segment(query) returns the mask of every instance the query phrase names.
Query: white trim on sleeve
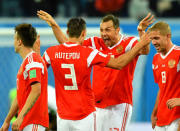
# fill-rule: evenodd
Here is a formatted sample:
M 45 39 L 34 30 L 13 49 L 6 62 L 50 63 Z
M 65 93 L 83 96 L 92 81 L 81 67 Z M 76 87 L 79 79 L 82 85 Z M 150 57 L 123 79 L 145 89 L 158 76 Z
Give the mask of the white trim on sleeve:
M 88 68 L 90 66 L 92 61 L 93 61 L 94 57 L 96 56 L 99 51 L 96 49 L 94 49 L 90 54 L 87 59 L 87 63 L 88 65 L 87 64 Z
M 47 53 L 46 50 L 44 53 L 45 59 L 48 64 L 51 64 L 50 58 Z
M 94 37 L 91 37 L 91 40 L 92 46 L 95 50 L 96 49 L 95 40 L 94 42 Z
M 28 64 L 27 64 L 25 68 L 25 71 L 23 72 L 24 78 L 25 80 L 28 76 L 28 73 L 27 72 L 32 68 L 41 68 L 42 70 L 43 75 L 44 73 L 44 67 L 42 63 L 36 62 L 32 62 Z
M 127 46 L 126 45 L 125 52 L 126 52 L 130 50 L 131 50 L 132 47 L 134 43 L 137 39 L 136 37 L 132 39 Z

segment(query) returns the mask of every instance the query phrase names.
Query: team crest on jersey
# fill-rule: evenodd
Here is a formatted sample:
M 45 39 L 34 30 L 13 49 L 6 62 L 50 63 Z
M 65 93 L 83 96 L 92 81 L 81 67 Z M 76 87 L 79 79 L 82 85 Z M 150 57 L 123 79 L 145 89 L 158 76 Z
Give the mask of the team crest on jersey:
M 172 59 L 168 61 L 168 64 L 169 68 L 174 68 L 176 63 L 176 61 Z
M 122 53 L 123 49 L 123 46 L 121 45 L 117 47 L 116 50 L 117 53 Z

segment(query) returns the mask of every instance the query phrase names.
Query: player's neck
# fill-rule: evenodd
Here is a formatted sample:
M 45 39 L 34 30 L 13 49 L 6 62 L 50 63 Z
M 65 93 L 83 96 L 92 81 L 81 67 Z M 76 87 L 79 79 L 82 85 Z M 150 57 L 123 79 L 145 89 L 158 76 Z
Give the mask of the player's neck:
M 28 54 L 34 50 L 31 48 L 26 47 L 22 48 L 19 52 L 20 55 L 24 60 Z
M 166 50 L 167 51 L 161 53 L 164 55 L 165 55 L 170 51 L 173 46 L 173 44 L 171 40 L 168 45 L 167 43 Z
M 72 37 L 74 38 L 69 38 L 69 42 L 76 43 L 76 44 L 80 44 L 80 39 L 78 38 Z

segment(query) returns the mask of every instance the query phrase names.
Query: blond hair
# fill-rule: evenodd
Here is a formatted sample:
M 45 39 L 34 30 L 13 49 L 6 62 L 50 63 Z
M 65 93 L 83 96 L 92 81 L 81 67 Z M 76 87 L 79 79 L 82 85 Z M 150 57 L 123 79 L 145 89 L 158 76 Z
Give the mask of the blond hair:
M 147 30 L 151 32 L 152 31 L 159 31 L 161 35 L 164 35 L 171 34 L 171 30 L 169 24 L 166 23 L 162 21 L 161 21 L 159 22 L 158 22 L 150 27 L 150 28 Z

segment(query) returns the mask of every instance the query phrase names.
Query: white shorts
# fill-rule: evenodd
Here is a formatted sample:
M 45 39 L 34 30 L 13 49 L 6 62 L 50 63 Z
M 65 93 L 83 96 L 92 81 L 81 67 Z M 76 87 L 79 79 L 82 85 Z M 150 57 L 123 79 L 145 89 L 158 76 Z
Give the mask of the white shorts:
M 164 126 L 155 126 L 155 129 L 153 130 L 158 131 L 177 131 L 178 129 L 179 124 L 178 123 L 180 120 L 180 119 L 178 119 L 174 120 L 171 124 Z
M 57 131 L 96 131 L 96 113 L 94 112 L 90 114 L 86 117 L 80 120 L 71 120 L 61 119 L 58 115 L 57 120 Z
M 45 131 L 46 128 L 43 126 L 35 124 L 29 124 L 31 125 L 26 125 L 28 126 L 24 127 L 23 131 Z
M 97 131 L 126 131 L 131 118 L 132 112 L 132 105 L 125 103 L 121 103 L 123 104 L 113 105 L 115 106 L 110 106 L 106 108 L 96 108 L 96 115 Z

